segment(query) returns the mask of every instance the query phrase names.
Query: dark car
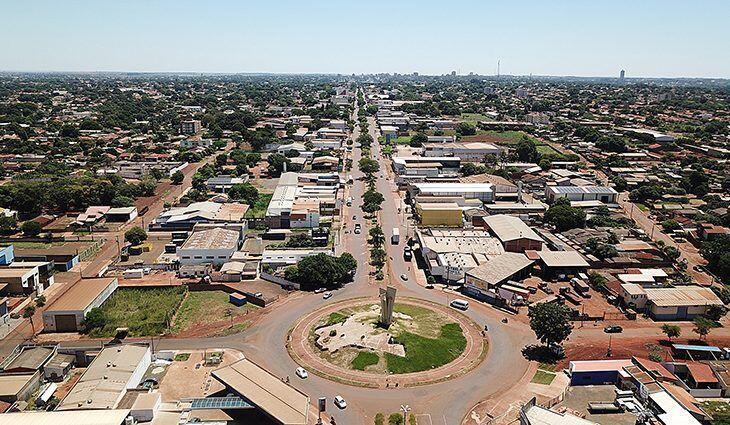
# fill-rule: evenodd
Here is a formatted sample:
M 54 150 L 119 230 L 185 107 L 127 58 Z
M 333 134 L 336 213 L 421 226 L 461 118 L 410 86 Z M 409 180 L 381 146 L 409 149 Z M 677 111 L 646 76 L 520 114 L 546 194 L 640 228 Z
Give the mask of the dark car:
M 607 333 L 620 333 L 624 330 L 623 329 L 621 326 L 615 325 L 611 325 L 613 326 L 608 326 L 604 327 L 604 332 Z

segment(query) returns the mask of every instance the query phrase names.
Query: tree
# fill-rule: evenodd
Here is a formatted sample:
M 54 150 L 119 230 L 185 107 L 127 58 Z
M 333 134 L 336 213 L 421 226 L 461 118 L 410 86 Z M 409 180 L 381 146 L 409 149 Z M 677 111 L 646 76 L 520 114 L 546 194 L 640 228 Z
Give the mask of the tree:
M 556 227 L 558 231 L 564 231 L 572 229 L 585 227 L 586 214 L 583 210 L 569 206 L 569 200 L 566 205 L 565 201 L 559 201 L 552 205 L 546 212 L 544 216 L 545 222 L 552 224 Z
M 714 323 L 710 320 L 704 317 L 697 317 L 693 320 L 694 326 L 693 331 L 699 335 L 700 340 L 706 337 L 714 326 Z
M 385 241 L 385 237 L 382 228 L 378 225 L 369 229 L 369 242 L 376 246 L 382 246 Z
M 103 328 L 107 322 L 107 318 L 104 312 L 101 308 L 96 307 L 91 309 L 86 315 L 84 321 L 87 331 L 96 328 Z
M 712 240 L 704 242 L 701 247 L 699 252 L 708 262 L 708 267 L 716 273 L 724 283 L 730 281 L 730 235 L 724 234 L 715 236 Z
M 33 220 L 24 222 L 21 226 L 21 230 L 25 236 L 31 237 L 35 237 L 39 235 L 42 229 L 41 224 Z
M 7 235 L 15 233 L 17 230 L 17 220 L 13 217 L 8 217 L 4 215 L 0 215 L 0 234 Z
M 133 245 L 138 245 L 147 239 L 147 234 L 143 228 L 136 226 L 127 231 L 124 236 L 126 241 L 127 241 Z
M 290 164 L 291 160 L 279 154 L 274 153 L 268 156 L 267 161 L 269 165 L 268 167 L 268 171 L 270 175 L 275 177 L 280 175 L 283 171 L 285 164 Z
M 681 329 L 680 327 L 676 325 L 665 324 L 661 326 L 662 333 L 663 332 L 670 340 L 673 338 L 678 338 L 681 334 Z
M 404 418 L 402 414 L 400 413 L 391 413 L 393 414 L 389 415 L 388 422 L 389 425 L 403 425 L 404 423 Z
M 423 133 L 419 132 L 412 136 L 409 142 L 410 147 L 418 148 L 423 146 L 423 144 L 428 142 L 428 137 Z
M 184 174 L 179 169 L 172 174 L 171 179 L 172 183 L 178 185 L 182 183 L 184 179 Z
M 705 312 L 705 317 L 712 321 L 717 322 L 724 316 L 727 314 L 727 308 L 723 305 L 724 306 L 718 305 L 712 305 L 707 308 L 706 314 Z
M 358 165 L 360 171 L 366 174 L 373 174 L 379 172 L 379 165 L 377 161 L 366 157 L 364 157 L 359 160 Z
M 285 275 L 287 279 L 294 281 L 311 288 L 324 287 L 333 287 L 345 283 L 350 280 L 356 269 L 357 264 L 353 257 L 349 254 L 336 257 L 321 253 L 312 256 L 306 257 L 299 261 L 296 266 L 291 266 L 285 270 Z
M 236 200 L 244 200 L 247 204 L 252 205 L 256 202 L 259 196 L 259 193 L 256 187 L 249 183 L 244 183 L 242 184 L 234 184 L 228 192 L 229 198 Z
M 23 311 L 23 313 L 22 317 L 28 319 L 30 319 L 33 335 L 35 335 L 35 331 L 33 317 L 36 311 L 36 306 L 32 305 L 27 305 Z
M 516 150 L 519 160 L 525 162 L 537 162 L 539 156 L 535 142 L 531 139 L 525 135 L 523 136 L 516 146 Z
M 461 122 L 459 123 L 458 123 L 455 129 L 456 133 L 462 136 L 476 135 L 476 129 L 472 124 L 465 122 Z
M 560 344 L 572 333 L 572 328 L 570 320 L 571 314 L 571 310 L 566 306 L 555 303 L 541 303 L 531 307 L 528 315 L 530 318 L 530 326 L 535 333 L 539 341 L 547 345 L 554 343 Z
M 42 307 L 46 304 L 46 300 L 45 296 L 41 295 L 38 295 L 35 299 L 34 301 L 36 306 L 38 307 Z

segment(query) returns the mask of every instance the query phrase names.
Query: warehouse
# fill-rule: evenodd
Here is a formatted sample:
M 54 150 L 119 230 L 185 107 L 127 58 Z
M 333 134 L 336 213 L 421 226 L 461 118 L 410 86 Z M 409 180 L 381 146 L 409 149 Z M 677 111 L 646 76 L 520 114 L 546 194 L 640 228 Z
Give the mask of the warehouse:
M 595 385 L 614 384 L 619 381 L 619 375 L 623 372 L 623 368 L 634 365 L 630 359 L 621 359 L 619 360 L 603 360 L 571 361 L 569 364 L 568 373 L 570 376 L 570 382 L 571 386 L 582 385 Z
M 408 189 L 411 199 L 415 199 L 417 196 L 424 197 L 459 197 L 465 199 L 478 199 L 485 203 L 490 203 L 494 202 L 494 185 L 487 183 L 415 183 L 410 185 Z
M 564 279 L 568 277 L 575 276 L 586 271 L 589 265 L 585 259 L 576 251 L 527 251 L 526 254 L 530 259 L 536 260 L 539 265 L 545 279 L 559 278 Z
M 145 344 L 129 344 L 123 345 L 106 347 L 99 353 L 67 395 L 59 404 L 57 410 L 86 410 L 115 409 L 128 389 L 137 387 L 151 363 L 151 352 L 149 346 Z
M 129 414 L 129 410 L 123 409 L 115 410 L 83 411 L 66 411 L 62 412 L 54 411 L 29 411 L 0 414 L 0 425 L 47 425 L 51 424 L 56 425 L 121 425 L 125 423 L 125 419 Z
M 545 195 L 547 202 L 551 203 L 560 198 L 566 198 L 572 202 L 581 201 L 599 201 L 605 204 L 612 204 L 617 202 L 618 192 L 614 189 L 610 187 L 592 186 L 546 186 L 545 191 Z
M 75 284 L 48 307 L 43 313 L 44 330 L 48 332 L 74 332 L 82 329 L 85 316 L 92 308 L 99 307 L 111 296 L 118 286 L 118 278 L 97 278 L 95 279 L 82 279 Z
M 210 264 L 222 264 L 230 260 L 231 256 L 241 247 L 241 233 L 238 229 L 216 228 L 212 228 L 194 232 L 178 250 L 177 253 L 181 265 Z
M 662 288 L 646 288 L 634 283 L 621 284 L 621 297 L 625 305 L 640 311 L 646 311 L 654 320 L 684 320 L 704 315 L 710 306 L 723 306 L 722 302 L 711 289 L 693 285 Z
M 528 259 L 525 255 L 516 253 L 506 252 L 504 254 L 493 256 L 486 262 L 466 272 L 465 285 L 474 287 L 482 290 L 493 289 L 511 280 L 517 281 L 521 280 L 529 274 L 533 261 Z
M 462 210 L 456 203 L 450 202 L 438 203 L 416 202 L 416 209 L 417 213 L 421 225 L 428 226 L 462 227 Z
M 501 215 L 484 216 L 483 220 L 488 228 L 502 243 L 506 251 L 511 252 L 523 252 L 527 250 L 534 250 L 539 251 L 542 247 L 543 239 L 518 217 Z
M 27 401 L 31 396 L 40 386 L 40 371 L 34 373 L 22 374 L 0 374 L 0 401 L 12 404 L 18 401 Z

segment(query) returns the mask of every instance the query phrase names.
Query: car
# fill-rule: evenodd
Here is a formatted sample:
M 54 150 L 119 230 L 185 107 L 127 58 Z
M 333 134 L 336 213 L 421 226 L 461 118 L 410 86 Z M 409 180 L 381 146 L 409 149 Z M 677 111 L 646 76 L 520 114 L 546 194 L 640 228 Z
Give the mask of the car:
M 326 288 L 322 287 L 320 288 L 318 288 L 314 290 L 314 293 L 322 293 L 326 291 Z
M 615 325 L 612 325 L 604 327 L 604 332 L 607 333 L 621 333 L 623 329 L 621 326 Z
M 328 291 L 323 294 L 323 299 L 326 299 L 324 300 L 331 298 L 333 294 L 331 293 L 333 292 Z
M 401 274 L 400 277 L 403 281 L 408 281 L 408 276 L 405 274 Z
M 300 367 L 298 367 L 295 372 L 296 375 L 302 379 L 304 379 L 308 378 L 308 373 L 304 368 Z
M 354 232 L 356 234 L 360 234 L 361 232 L 361 231 L 360 227 L 355 227 Z
M 337 407 L 341 409 L 345 409 L 347 406 L 347 404 L 345 400 L 342 396 L 338 395 L 334 397 L 334 403 Z
M 427 289 L 434 289 L 434 285 L 430 284 L 428 284 L 424 287 Z

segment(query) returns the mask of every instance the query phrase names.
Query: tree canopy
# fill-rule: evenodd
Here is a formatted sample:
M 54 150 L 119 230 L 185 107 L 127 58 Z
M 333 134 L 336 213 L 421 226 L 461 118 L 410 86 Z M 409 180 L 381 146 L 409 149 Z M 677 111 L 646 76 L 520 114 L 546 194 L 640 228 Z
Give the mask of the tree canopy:
M 531 329 L 534 331 L 539 341 L 548 345 L 552 343 L 560 344 L 571 334 L 572 328 L 570 320 L 571 314 L 571 310 L 566 306 L 555 303 L 541 303 L 530 307 L 529 315 Z

